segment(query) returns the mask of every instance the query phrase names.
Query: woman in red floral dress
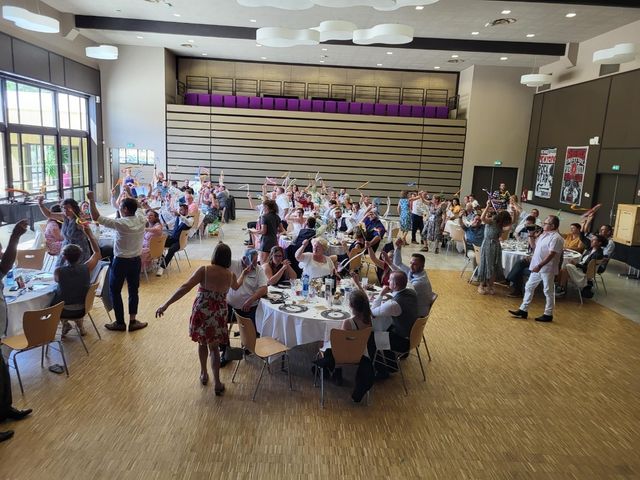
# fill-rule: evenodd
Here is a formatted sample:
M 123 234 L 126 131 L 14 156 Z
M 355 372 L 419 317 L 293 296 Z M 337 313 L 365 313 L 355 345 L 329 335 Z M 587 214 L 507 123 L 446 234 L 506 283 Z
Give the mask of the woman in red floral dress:
M 214 381 L 215 394 L 220 396 L 226 387 L 220 381 L 219 371 L 220 363 L 219 345 L 228 343 L 227 316 L 228 312 L 226 298 L 229 288 L 236 290 L 241 286 L 246 272 L 244 270 L 238 279 L 229 269 L 231 262 L 231 251 L 228 245 L 221 242 L 215 247 L 212 257 L 211 265 L 198 268 L 192 275 L 190 279 L 176 290 L 169 300 L 156 310 L 156 317 L 162 317 L 168 306 L 180 299 L 197 285 L 200 285 L 193 305 L 189 328 L 191 339 L 198 344 L 198 352 L 201 369 L 200 380 L 203 386 L 208 383 L 207 358 L 210 355 Z

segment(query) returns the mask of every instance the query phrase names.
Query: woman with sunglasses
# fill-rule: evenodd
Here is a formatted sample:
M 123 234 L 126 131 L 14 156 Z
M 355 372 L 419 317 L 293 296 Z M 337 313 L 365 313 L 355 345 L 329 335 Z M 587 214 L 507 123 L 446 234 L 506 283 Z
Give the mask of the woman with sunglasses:
M 296 279 L 297 275 L 291 265 L 290 261 L 286 259 L 284 250 L 279 246 L 273 246 L 270 251 L 267 262 L 263 266 L 268 281 L 268 285 L 275 285 L 282 282 Z

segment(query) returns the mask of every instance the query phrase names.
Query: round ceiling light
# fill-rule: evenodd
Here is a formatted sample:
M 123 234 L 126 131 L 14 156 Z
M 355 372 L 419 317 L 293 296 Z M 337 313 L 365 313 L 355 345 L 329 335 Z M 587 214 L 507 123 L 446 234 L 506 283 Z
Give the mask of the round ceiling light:
M 380 24 L 368 29 L 362 29 L 353 31 L 353 43 L 360 45 L 368 45 L 378 43 L 396 45 L 410 43 L 413 39 L 414 29 L 408 25 L 398 24 Z
M 623 44 L 618 44 L 611 48 L 607 49 L 599 50 L 593 53 L 592 61 L 596 64 L 621 64 L 635 60 L 636 54 L 635 45 L 632 43 L 621 43 Z
M 118 59 L 118 48 L 114 46 L 108 45 L 102 45 L 98 46 L 86 47 L 85 51 L 87 57 L 103 60 L 114 60 Z
M 3 18 L 14 23 L 17 27 L 32 31 L 43 33 L 59 33 L 60 29 L 59 21 L 53 18 L 43 15 L 37 14 L 23 8 L 12 6 L 2 6 L 2 14 Z
M 550 74 L 527 74 L 521 76 L 520 83 L 529 87 L 539 87 L 543 85 L 551 83 L 552 75 Z
M 298 30 L 278 27 L 264 27 L 258 29 L 256 35 L 257 42 L 268 47 L 289 47 L 301 45 L 317 45 L 320 41 L 320 31 L 309 29 L 302 29 Z

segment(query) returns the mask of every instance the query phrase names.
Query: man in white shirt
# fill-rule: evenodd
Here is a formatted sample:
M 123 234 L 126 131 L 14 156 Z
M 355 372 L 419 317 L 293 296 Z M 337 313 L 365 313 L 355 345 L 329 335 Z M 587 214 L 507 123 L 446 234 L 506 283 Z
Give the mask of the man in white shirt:
M 101 215 L 97 208 L 93 191 L 88 191 L 87 196 L 90 206 L 92 219 L 102 225 L 116 230 L 116 237 L 114 243 L 114 257 L 111 265 L 109 279 L 109 288 L 113 303 L 114 313 L 116 318 L 115 322 L 104 325 L 108 330 L 117 331 L 126 331 L 127 327 L 124 320 L 124 309 L 121 292 L 123 286 L 126 279 L 128 288 L 129 332 L 147 327 L 147 322 L 141 322 L 136 319 L 139 300 L 138 292 L 140 279 L 142 246 L 146 221 L 145 214 L 138 207 L 137 201 L 132 198 L 125 198 L 120 202 L 119 207 L 120 218 L 113 219 Z
M 428 315 L 430 310 L 433 298 L 433 291 L 427 273 L 424 269 L 425 263 L 425 258 L 422 254 L 416 253 L 412 254 L 409 266 L 402 263 L 402 257 L 401 248 L 404 243 L 402 239 L 397 239 L 395 243 L 395 249 L 394 251 L 392 269 L 403 271 L 407 276 L 410 284 L 415 291 L 417 296 L 417 303 L 418 317 L 423 317 Z
M 278 214 L 280 217 L 282 219 L 286 217 L 289 211 L 290 205 L 290 201 L 288 196 L 287 196 L 283 187 L 277 187 L 277 194 L 275 198 L 276 203 L 278 207 Z
M 530 265 L 531 274 L 525 286 L 524 298 L 519 309 L 514 311 L 508 310 L 515 317 L 526 319 L 528 315 L 528 308 L 532 300 L 536 288 L 542 281 L 544 294 L 546 300 L 544 314 L 534 320 L 542 322 L 551 322 L 553 318 L 553 309 L 555 301 L 554 288 L 554 278 L 559 271 L 559 266 L 564 243 L 564 238 L 558 233 L 559 223 L 558 216 L 550 215 L 543 223 L 543 232 L 537 237 L 530 237 L 530 242 L 535 242 L 534 250 Z

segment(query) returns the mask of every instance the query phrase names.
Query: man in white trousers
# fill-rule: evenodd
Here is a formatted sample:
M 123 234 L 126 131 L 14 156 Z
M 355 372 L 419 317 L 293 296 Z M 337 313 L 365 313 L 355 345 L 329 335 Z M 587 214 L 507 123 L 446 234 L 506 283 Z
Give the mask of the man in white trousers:
M 525 291 L 522 303 L 518 310 L 508 310 L 514 317 L 526 319 L 528 315 L 528 308 L 532 300 L 536 288 L 542 281 L 544 294 L 546 300 L 544 314 L 534 320 L 549 323 L 553 320 L 553 310 L 555 301 L 554 278 L 558 273 L 564 241 L 558 230 L 560 221 L 557 216 L 549 215 L 543 223 L 543 232 L 536 237 L 532 232 L 530 240 L 534 249 L 530 265 L 531 274 L 525 286 Z

